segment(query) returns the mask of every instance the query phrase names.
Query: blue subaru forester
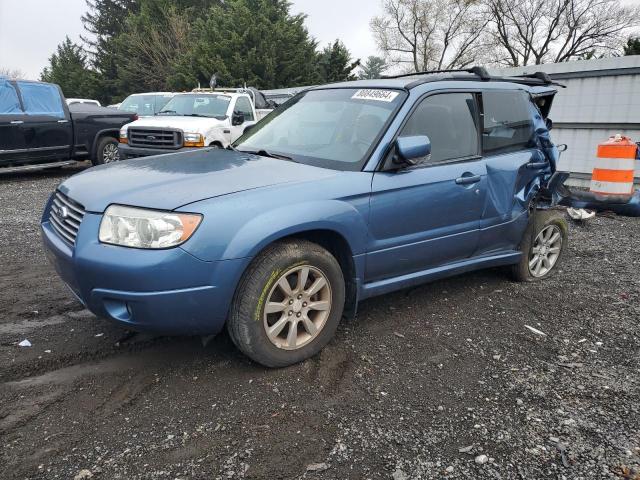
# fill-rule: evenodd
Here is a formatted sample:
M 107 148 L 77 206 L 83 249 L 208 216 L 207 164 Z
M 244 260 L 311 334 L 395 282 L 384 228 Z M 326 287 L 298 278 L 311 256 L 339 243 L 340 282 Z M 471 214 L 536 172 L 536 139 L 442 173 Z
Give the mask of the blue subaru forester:
M 510 266 L 517 280 L 530 281 L 547 278 L 557 266 L 567 245 L 567 223 L 550 209 L 551 183 L 559 151 L 550 141 L 548 112 L 556 90 L 547 76 L 495 78 L 479 67 L 468 71 L 432 73 L 387 79 L 342 83 L 313 88 L 295 96 L 242 136 L 230 150 L 206 149 L 126 161 L 90 169 L 65 181 L 50 198 L 41 221 L 46 252 L 63 280 L 90 311 L 130 328 L 170 334 L 216 335 L 225 325 L 238 348 L 260 364 L 275 367 L 293 364 L 314 355 L 330 341 L 343 315 L 354 315 L 359 300 L 440 278 L 486 267 Z

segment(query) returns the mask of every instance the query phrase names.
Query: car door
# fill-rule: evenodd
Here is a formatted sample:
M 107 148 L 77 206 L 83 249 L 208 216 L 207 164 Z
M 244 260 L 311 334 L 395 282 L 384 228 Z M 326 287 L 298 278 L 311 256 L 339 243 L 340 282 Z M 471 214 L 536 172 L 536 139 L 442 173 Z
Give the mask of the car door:
M 487 200 L 481 222 L 481 231 L 477 255 L 517 249 L 528 220 L 528 210 L 544 175 L 551 173 L 551 167 L 546 154 L 536 146 L 536 128 L 545 129 L 544 121 L 539 110 L 532 102 L 530 94 L 523 90 L 509 90 L 493 89 L 482 92 L 482 148 L 487 170 Z
M 20 128 L 26 117 L 22 109 L 16 87 L 14 82 L 4 79 L 0 79 L 0 165 L 24 161 L 27 157 L 26 143 L 24 137 L 24 131 Z
M 73 141 L 73 130 L 68 109 L 58 86 L 44 83 L 18 81 L 17 84 L 26 116 L 24 123 L 21 125 L 30 159 L 51 161 L 68 159 L 70 154 Z
M 246 127 L 255 124 L 255 117 L 253 108 L 248 97 L 244 96 L 237 97 L 236 103 L 233 109 L 233 114 L 242 114 L 244 118 L 243 124 L 237 125 L 231 125 L 231 140 L 232 144 L 236 140 L 243 134 Z
M 485 194 L 486 172 L 479 145 L 479 114 L 476 93 L 450 92 L 434 94 L 423 99 L 414 110 L 401 130 L 399 136 L 428 135 L 432 148 L 430 159 L 418 166 L 394 171 L 376 172 L 373 178 L 370 205 L 370 237 L 366 266 L 366 281 L 370 282 L 426 270 L 466 259 L 476 250 L 479 236 L 479 226 Z

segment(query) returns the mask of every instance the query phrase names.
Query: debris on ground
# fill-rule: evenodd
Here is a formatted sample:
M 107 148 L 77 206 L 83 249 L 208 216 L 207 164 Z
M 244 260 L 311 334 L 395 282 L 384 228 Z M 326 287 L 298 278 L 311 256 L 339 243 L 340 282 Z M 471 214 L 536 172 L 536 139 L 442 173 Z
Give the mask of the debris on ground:
M 547 336 L 546 333 L 542 332 L 542 331 L 528 325 L 525 325 L 525 327 L 535 334 L 542 336 Z

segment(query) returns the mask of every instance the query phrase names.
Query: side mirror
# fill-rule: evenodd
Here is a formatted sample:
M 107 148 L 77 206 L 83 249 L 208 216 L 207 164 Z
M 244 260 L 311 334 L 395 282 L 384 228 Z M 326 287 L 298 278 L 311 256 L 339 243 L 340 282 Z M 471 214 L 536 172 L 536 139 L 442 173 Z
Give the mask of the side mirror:
M 568 149 L 568 145 L 566 144 L 559 144 L 561 145 L 557 145 L 557 147 L 556 147 L 560 153 L 564 152 Z
M 234 112 L 232 116 L 232 126 L 238 126 L 243 124 L 245 120 L 244 114 L 241 112 Z
M 401 137 L 397 139 L 395 147 L 396 153 L 393 159 L 393 163 L 410 167 L 418 165 L 428 160 L 431 154 L 431 142 L 428 136 L 424 135 Z
M 553 122 L 550 118 L 546 118 L 545 121 L 546 126 L 549 131 L 553 129 Z

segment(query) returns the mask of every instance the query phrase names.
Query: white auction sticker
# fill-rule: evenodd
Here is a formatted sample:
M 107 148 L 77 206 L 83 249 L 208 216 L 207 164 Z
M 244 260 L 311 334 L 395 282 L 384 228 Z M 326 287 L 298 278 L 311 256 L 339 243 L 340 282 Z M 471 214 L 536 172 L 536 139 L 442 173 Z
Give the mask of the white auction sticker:
M 365 100 L 372 100 L 386 102 L 392 102 L 399 94 L 399 92 L 386 90 L 374 89 L 362 89 L 364 90 L 359 90 L 353 95 L 352 99 Z

